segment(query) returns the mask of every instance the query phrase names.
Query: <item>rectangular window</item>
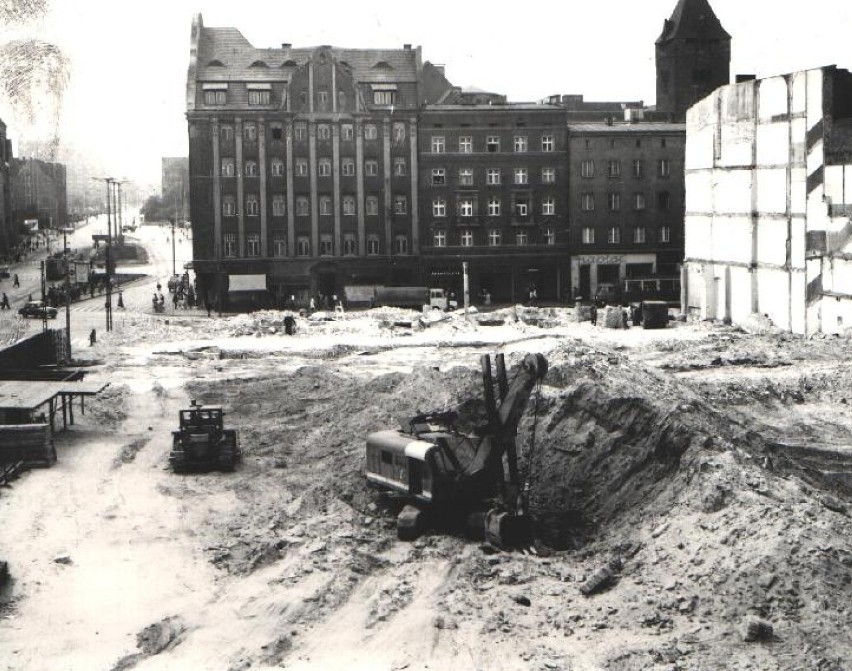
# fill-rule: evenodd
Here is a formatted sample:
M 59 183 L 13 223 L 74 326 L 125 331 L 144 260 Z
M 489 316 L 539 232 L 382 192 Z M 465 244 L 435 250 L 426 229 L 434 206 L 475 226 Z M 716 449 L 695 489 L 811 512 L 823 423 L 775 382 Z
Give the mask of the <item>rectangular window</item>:
M 472 247 L 474 243 L 474 235 L 472 229 L 463 229 L 460 236 L 460 242 L 461 246 L 466 247 Z
M 229 196 L 222 199 L 222 212 L 223 216 L 235 216 L 236 212 L 235 201 L 233 197 Z
M 514 184 L 521 185 L 528 184 L 528 170 L 525 168 L 514 168 Z
M 378 175 L 378 162 L 374 160 L 367 160 L 365 163 L 365 175 L 368 177 L 374 177 Z
M 332 203 L 332 197 L 323 195 L 319 197 L 319 214 L 322 216 L 329 216 L 333 214 Z
M 231 258 L 236 257 L 237 253 L 237 249 L 236 234 L 226 234 L 223 236 L 224 256 Z
M 542 215 L 555 215 L 555 199 L 551 197 L 547 197 L 542 200 Z
M 324 158 L 319 160 L 318 165 L 318 177 L 330 177 L 332 172 L 331 163 L 331 159 Z
M 256 177 L 258 174 L 258 167 L 257 162 L 253 161 L 245 161 L 244 174 L 247 177 Z
M 440 153 L 445 153 L 445 136 L 431 136 L 431 153 L 437 154 Z
M 296 123 L 294 126 L 294 139 L 297 141 L 305 141 L 307 138 L 307 127 L 305 123 Z
M 307 159 L 299 158 L 295 162 L 295 175 L 298 177 L 308 177 L 308 164 Z
M 501 185 L 501 170 L 498 168 L 487 168 L 486 171 L 486 184 L 491 185 Z
M 524 230 L 516 231 L 515 240 L 515 244 L 518 246 L 527 246 L 529 241 L 528 233 Z
M 204 101 L 205 105 L 225 105 L 227 101 L 226 96 L 226 90 L 208 90 L 204 92 Z
M 286 203 L 284 195 L 273 195 L 272 200 L 272 212 L 273 216 L 285 216 L 286 212 Z
M 273 252 L 275 257 L 285 257 L 287 252 L 286 241 L 285 239 L 280 237 L 275 237 L 273 243 Z
M 260 234 L 251 234 L 246 236 L 246 257 L 256 257 L 260 256 Z
M 474 181 L 473 176 L 473 168 L 460 168 L 458 174 L 459 186 L 473 186 Z
M 543 229 L 542 234 L 542 240 L 545 245 L 555 245 L 555 229 L 550 227 Z
M 380 106 L 390 106 L 395 104 L 395 91 L 373 91 L 374 104 Z
M 541 141 L 541 150 L 544 152 L 553 152 L 555 149 L 555 143 L 553 135 L 543 135 Z
M 594 193 L 590 192 L 585 192 L 581 194 L 581 209 L 584 211 L 594 211 L 595 205 Z
M 621 164 L 619 160 L 610 160 L 608 163 L 608 176 L 613 178 L 620 176 L 621 172 Z
M 246 123 L 244 126 L 244 140 L 248 142 L 255 142 L 257 139 L 257 126 L 253 123 Z
M 258 216 L 259 212 L 259 208 L 258 197 L 256 194 L 248 194 L 246 198 L 246 212 L 247 216 Z
M 342 202 L 343 215 L 348 216 L 354 216 L 356 213 L 356 200 L 354 196 L 348 195 L 343 197 Z
M 400 122 L 395 122 L 393 125 L 393 140 L 398 143 L 404 141 L 406 136 L 405 124 Z
M 607 242 L 610 244 L 619 244 L 621 241 L 621 232 L 619 227 L 611 227 L 608 231 Z
M 547 184 L 552 184 L 556 182 L 556 172 L 555 168 L 550 167 L 542 168 L 541 179 L 542 183 Z
M 499 198 L 495 197 L 491 197 L 488 202 L 487 207 L 488 216 L 500 216 L 501 208 L 501 202 Z
M 489 153 L 498 153 L 500 150 L 500 138 L 497 136 L 488 136 L 486 139 L 486 151 Z
M 407 214 L 407 197 L 403 195 L 394 196 L 394 213 L 397 214 L 403 215 Z
M 432 203 L 432 213 L 434 217 L 446 217 L 446 201 L 442 198 L 435 198 Z
M 646 206 L 645 194 L 638 192 L 634 194 L 634 210 L 644 210 Z
M 640 179 L 643 177 L 644 171 L 643 161 L 640 159 L 635 159 L 633 162 L 633 174 L 635 178 Z
M 446 231 L 442 230 L 436 230 L 433 235 L 433 243 L 434 247 L 446 247 L 447 244 Z
M 498 229 L 490 229 L 488 233 L 488 242 L 489 246 L 496 247 L 501 245 L 502 239 L 501 231 Z
M 646 231 L 645 227 L 638 226 L 633 229 L 633 242 L 637 244 L 645 243 L 646 239 Z
M 349 158 L 343 158 L 341 165 L 341 174 L 344 176 L 355 176 L 355 163 L 353 159 Z
M 370 216 L 374 216 L 378 215 L 378 198 L 375 196 L 367 196 L 365 203 L 366 211 L 366 215 Z
M 270 129 L 271 127 L 271 136 L 272 140 L 283 140 L 283 127 L 279 124 L 271 124 Z
M 295 203 L 297 216 L 307 216 L 310 214 L 310 210 L 309 201 L 307 197 L 303 196 L 296 197 Z
M 331 136 L 330 126 L 327 124 L 319 124 L 317 127 L 317 136 L 319 140 L 329 140 Z
M 665 191 L 657 193 L 658 209 L 665 210 L 669 210 L 671 206 L 671 200 L 669 192 Z
M 475 212 L 474 200 L 470 198 L 463 198 L 458 201 L 458 213 L 460 217 L 472 217 Z
M 318 106 L 320 110 L 327 110 L 329 103 L 329 91 L 321 89 L 317 91 L 317 100 Z
M 617 192 L 612 192 L 608 194 L 608 205 L 610 211 L 619 211 L 621 207 L 621 194 Z
M 347 256 L 353 256 L 357 254 L 357 240 L 354 234 L 348 233 L 343 235 L 343 254 Z
M 220 137 L 223 142 L 229 142 L 233 141 L 234 137 L 234 131 L 233 126 L 229 125 L 222 125 L 220 129 Z
M 659 177 L 665 178 L 670 176 L 671 172 L 671 161 L 668 159 L 661 159 L 658 164 L 659 172 Z
M 273 159 L 270 164 L 270 169 L 271 175 L 277 177 L 284 176 L 284 163 L 279 159 Z
M 394 175 L 398 177 L 405 176 L 407 175 L 407 168 L 406 159 L 403 157 L 394 157 Z
M 462 153 L 468 154 L 473 152 L 473 140 L 472 136 L 459 136 L 459 152 Z
M 380 254 L 380 242 L 378 236 L 372 234 L 367 237 L 367 255 L 374 256 Z
M 588 227 L 584 227 L 582 230 L 582 244 L 594 244 L 595 239 L 594 232 L 594 228 Z
M 305 257 L 310 255 L 310 238 L 307 236 L 299 236 L 297 239 L 297 256 Z
M 342 140 L 347 141 L 352 141 L 354 138 L 354 128 L 352 124 L 343 124 L 341 127 L 341 132 Z
M 590 159 L 586 159 L 581 162 L 581 177 L 586 178 L 590 178 L 594 177 L 595 167 L 594 160 Z
M 667 226 L 661 226 L 659 232 L 660 242 L 665 243 L 669 243 L 671 240 L 671 227 Z
M 529 199 L 525 197 L 520 197 L 515 200 L 514 207 L 514 213 L 516 217 L 522 218 L 527 217 L 530 213 L 530 206 Z
M 248 105 L 270 105 L 270 91 L 266 90 L 249 90 L 248 95 Z
M 332 237 L 327 234 L 323 234 L 320 238 L 319 244 L 320 246 L 320 256 L 333 256 L 333 244 Z
M 377 126 L 374 124 L 365 124 L 364 129 L 364 136 L 365 140 L 377 140 Z
M 527 136 L 514 136 L 514 151 L 520 153 L 527 152 L 528 146 L 528 140 Z
M 443 168 L 433 168 L 431 174 L 431 184 L 434 186 L 442 186 L 446 184 L 446 170 Z
M 226 177 L 231 177 L 235 176 L 235 162 L 233 158 L 223 158 L 221 162 L 221 176 Z
M 395 254 L 402 255 L 408 255 L 408 240 L 407 236 L 403 235 L 397 235 L 394 239 L 394 250 Z

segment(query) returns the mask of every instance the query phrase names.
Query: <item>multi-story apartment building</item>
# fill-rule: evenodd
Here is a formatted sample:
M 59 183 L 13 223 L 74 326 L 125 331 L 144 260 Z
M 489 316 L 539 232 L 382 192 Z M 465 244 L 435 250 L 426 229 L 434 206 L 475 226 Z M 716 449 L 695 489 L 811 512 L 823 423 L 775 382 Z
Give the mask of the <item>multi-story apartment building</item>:
M 575 298 L 613 297 L 624 298 L 641 295 L 658 295 L 671 298 L 678 298 L 679 273 L 678 266 L 683 254 L 683 221 L 684 203 L 683 162 L 685 138 L 685 124 L 653 122 L 611 122 L 605 123 L 572 123 L 568 125 L 569 159 L 568 187 L 570 210 L 571 289 Z
M 39 229 L 61 228 L 67 226 L 67 205 L 66 172 L 64 164 L 45 161 L 33 158 L 13 158 L 10 167 L 12 191 L 11 199 L 15 227 L 21 231 L 25 222 L 36 222 Z M 31 228 L 36 228 L 32 223 Z
M 686 239 L 682 310 L 699 317 L 739 322 L 754 313 L 767 315 L 777 326 L 796 333 L 843 332 L 852 325 L 852 73 L 830 66 L 759 80 L 745 81 L 721 88 L 691 108 L 687 118 L 686 171 Z
M 7 137 L 7 128 L 5 123 L 0 119 L 0 255 L 7 257 L 11 254 L 17 244 L 18 232 L 13 224 L 11 198 L 10 165 L 12 158 L 12 151 L 11 142 Z
M 567 193 L 564 188 L 567 150 L 564 112 L 557 106 L 531 104 L 498 105 L 432 105 L 421 111 L 419 127 L 419 150 L 423 275 L 427 283 L 460 293 L 462 289 L 462 261 L 468 262 L 471 291 L 476 294 L 487 292 L 497 301 L 526 300 L 530 288 L 535 288 L 539 298 L 553 300 L 561 296 L 568 269 Z
M 347 284 L 407 283 L 418 281 L 420 232 L 417 180 L 417 112 L 421 101 L 417 78 L 421 70 L 420 49 L 356 50 L 321 47 L 297 50 L 286 44 L 280 49 L 255 49 L 236 29 L 204 27 L 200 14 L 194 21 L 187 97 L 190 144 L 190 206 L 194 237 L 194 264 L 203 291 L 227 292 L 229 275 L 265 275 L 271 289 L 280 295 L 339 294 Z

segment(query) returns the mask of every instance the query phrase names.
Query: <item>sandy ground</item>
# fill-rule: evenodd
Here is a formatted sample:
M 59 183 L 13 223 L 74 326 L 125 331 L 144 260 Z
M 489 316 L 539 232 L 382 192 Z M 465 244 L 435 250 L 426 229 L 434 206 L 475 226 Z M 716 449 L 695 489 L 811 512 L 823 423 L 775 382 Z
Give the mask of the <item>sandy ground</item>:
M 515 308 L 494 313 L 504 324 L 484 327 L 457 315 L 434 323 L 402 310 L 351 313 L 333 320 L 300 318 L 297 336 L 284 336 L 280 313 L 233 317 L 126 315 L 120 331 L 103 336 L 88 355 L 99 360 L 89 377 L 111 385 L 57 441 L 59 460 L 53 468 L 29 472 L 0 494 L 1 550 L 13 576 L 0 605 L 0 670 L 357 669 L 847 669 L 850 645 L 852 444 L 850 340 L 810 340 L 703 324 L 673 324 L 667 330 L 612 330 L 574 322 L 570 310 Z M 456 407 L 480 396 L 478 355 L 500 351 L 514 364 L 527 352 L 543 352 L 551 365 L 540 395 L 523 419 L 518 440 L 542 526 L 538 544 L 522 552 L 486 552 L 478 543 L 436 532 L 409 544 L 396 540 L 394 517 L 364 484 L 365 436 L 422 410 Z M 235 473 L 174 475 L 167 465 L 176 412 L 192 398 L 225 405 L 227 424 L 239 430 L 245 459 Z M 600 567 L 617 558 L 621 566 L 612 585 L 587 598 L 579 589 Z M 744 642 L 743 625 L 749 617 L 759 617 L 774 627 L 767 640 Z

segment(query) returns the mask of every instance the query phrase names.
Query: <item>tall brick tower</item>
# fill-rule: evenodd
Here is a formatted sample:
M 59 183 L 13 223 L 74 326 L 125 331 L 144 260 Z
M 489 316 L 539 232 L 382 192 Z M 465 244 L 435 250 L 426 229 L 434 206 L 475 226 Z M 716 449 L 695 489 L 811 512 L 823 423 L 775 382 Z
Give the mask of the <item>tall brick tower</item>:
M 656 42 L 657 110 L 670 114 L 675 122 L 684 120 L 687 109 L 698 100 L 704 97 L 720 86 L 728 84 L 730 79 L 730 45 L 731 37 L 724 29 L 707 0 L 679 0 L 670 19 L 665 20 L 662 33 Z

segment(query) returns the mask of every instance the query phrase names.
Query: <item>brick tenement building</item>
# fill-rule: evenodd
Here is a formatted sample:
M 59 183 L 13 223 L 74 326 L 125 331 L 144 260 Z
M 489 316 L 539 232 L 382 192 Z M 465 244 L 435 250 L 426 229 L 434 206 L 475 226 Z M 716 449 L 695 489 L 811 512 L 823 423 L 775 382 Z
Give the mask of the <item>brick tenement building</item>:
M 433 105 L 422 110 L 419 123 L 419 150 L 423 277 L 430 286 L 441 286 L 459 293 L 462 289 L 462 261 L 469 262 L 470 288 L 474 295 L 486 290 L 496 301 L 526 301 L 530 288 L 535 287 L 540 299 L 551 300 L 561 299 L 568 274 L 567 192 L 564 187 L 567 150 L 564 111 L 557 106 L 529 104 L 498 105 Z
M 43 229 L 64 227 L 68 225 L 67 208 L 66 171 L 64 164 L 45 161 L 33 158 L 12 158 L 10 168 L 10 176 L 12 188 L 12 208 L 14 215 L 14 226 L 21 230 L 26 220 L 38 220 L 38 228 Z
M 677 299 L 679 295 L 679 264 L 683 256 L 683 223 L 684 201 L 683 162 L 685 138 L 685 124 L 650 122 L 611 122 L 607 123 L 573 123 L 568 125 L 569 159 L 568 187 L 570 208 L 571 287 L 574 295 L 585 299 L 597 297 L 629 298 L 645 294 Z

